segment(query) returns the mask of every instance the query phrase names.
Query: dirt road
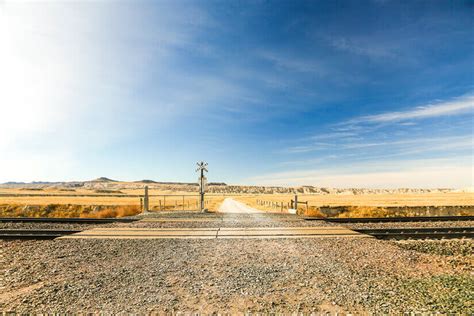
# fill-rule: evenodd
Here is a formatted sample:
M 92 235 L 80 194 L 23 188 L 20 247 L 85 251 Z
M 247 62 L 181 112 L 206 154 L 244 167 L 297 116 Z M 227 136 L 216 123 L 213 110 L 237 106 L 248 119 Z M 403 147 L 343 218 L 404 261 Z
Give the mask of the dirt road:
M 229 213 L 250 214 L 255 214 L 262 213 L 261 211 L 257 210 L 246 205 L 242 203 L 230 198 L 226 198 L 221 205 L 218 210 L 218 212 L 223 213 Z

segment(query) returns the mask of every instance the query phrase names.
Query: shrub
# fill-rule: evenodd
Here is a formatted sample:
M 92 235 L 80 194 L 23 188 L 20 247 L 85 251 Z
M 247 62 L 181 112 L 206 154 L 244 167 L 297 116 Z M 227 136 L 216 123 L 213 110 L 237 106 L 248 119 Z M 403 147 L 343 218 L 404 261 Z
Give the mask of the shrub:
M 104 208 L 104 209 L 88 213 L 85 213 L 81 214 L 81 217 L 94 218 L 108 218 L 123 217 L 136 215 L 140 213 L 141 213 L 140 206 L 130 205 L 128 206 L 113 206 Z
M 338 215 L 338 217 L 346 218 L 355 217 L 388 217 L 388 213 L 386 209 L 380 207 L 360 206 L 347 206 L 346 208 L 345 206 L 345 211 Z
M 102 189 L 98 189 L 93 192 L 98 193 L 105 193 L 118 194 L 122 194 L 125 193 L 119 190 L 112 190 Z
M 323 213 L 321 211 L 319 207 L 310 206 L 308 209 L 299 209 L 298 212 L 299 213 L 304 216 L 311 217 L 316 217 L 321 218 L 325 217 Z

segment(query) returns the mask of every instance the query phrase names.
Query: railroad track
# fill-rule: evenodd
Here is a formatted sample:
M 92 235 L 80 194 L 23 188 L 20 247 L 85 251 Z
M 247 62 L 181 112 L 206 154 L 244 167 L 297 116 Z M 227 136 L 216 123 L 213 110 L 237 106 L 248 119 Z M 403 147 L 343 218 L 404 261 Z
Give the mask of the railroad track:
M 313 221 L 324 221 L 338 223 L 368 223 L 391 222 L 424 222 L 447 221 L 474 221 L 474 216 L 438 216 L 428 217 L 394 217 L 372 218 L 327 218 L 303 217 L 304 220 Z M 79 223 L 90 224 L 113 223 L 118 222 L 127 223 L 136 221 L 139 219 L 127 218 L 103 218 L 99 219 L 93 218 L 49 218 L 15 217 L 1 218 L 0 216 L 0 222 L 43 223 L 68 223 L 75 224 Z
M 379 239 L 395 239 L 399 240 L 404 239 L 442 239 L 465 238 L 474 239 L 474 227 L 452 227 L 450 228 L 399 228 L 377 229 L 354 229 L 353 231 L 364 234 L 370 235 Z M 82 232 L 79 230 L 28 230 L 4 229 L 0 231 L 0 239 L 54 239 L 63 236 Z M 310 233 L 304 231 L 309 228 L 305 228 L 299 233 L 293 233 L 295 236 L 304 237 Z M 259 237 L 268 237 L 266 233 L 261 233 L 266 230 L 258 229 L 257 228 Z M 238 234 L 234 237 L 239 238 Z M 120 230 L 116 233 L 119 234 Z M 188 236 L 193 236 L 192 234 Z
M 302 219 L 310 221 L 316 220 L 317 221 L 324 221 L 338 223 L 369 223 L 392 222 L 426 222 L 449 221 L 474 221 L 474 216 L 421 216 L 419 217 L 393 217 L 371 218 L 325 218 L 305 217 Z
M 17 217 L 13 218 L 9 217 L 10 218 L 0 218 L 0 222 L 9 222 L 32 223 L 57 223 L 80 224 L 102 224 L 119 222 L 123 223 L 127 223 L 136 221 L 139 219 L 123 218 L 99 218 L 101 219 L 93 218 L 25 218 Z
M 474 238 L 474 227 L 452 227 L 448 228 L 398 228 L 376 229 L 353 229 L 353 230 L 363 234 L 367 234 L 379 239 L 441 239 L 464 238 Z
M 80 230 L 53 230 L 49 229 L 41 230 L 29 230 L 7 229 L 2 229 L 0 232 L 0 239 L 32 239 L 36 240 L 49 239 L 54 239 L 63 236 L 81 232 Z

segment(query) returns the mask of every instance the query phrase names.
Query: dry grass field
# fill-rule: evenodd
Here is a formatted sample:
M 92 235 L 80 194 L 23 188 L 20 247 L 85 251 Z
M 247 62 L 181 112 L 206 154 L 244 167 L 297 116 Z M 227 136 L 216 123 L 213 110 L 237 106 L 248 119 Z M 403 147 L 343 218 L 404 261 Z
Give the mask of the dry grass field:
M 374 194 L 352 195 L 338 195 L 334 194 L 320 195 L 298 195 L 298 201 L 303 202 L 308 201 L 311 206 L 372 206 L 377 207 L 400 206 L 439 206 L 462 205 L 474 205 L 474 193 L 436 193 L 410 194 Z M 258 208 L 257 200 L 262 200 L 287 203 L 294 199 L 294 195 L 273 195 L 254 195 L 236 198 L 253 207 Z
M 134 215 L 141 212 L 140 199 L 143 195 L 143 189 L 126 189 L 44 188 L 40 189 L 14 188 L 1 188 L 0 193 L 0 216 L 36 216 L 65 217 L 118 217 Z M 474 206 L 474 193 L 438 193 L 370 194 L 351 195 L 337 194 L 315 195 L 298 195 L 299 202 L 308 202 L 308 208 L 303 204 L 299 204 L 299 209 L 302 214 L 313 216 L 324 216 L 320 211 L 322 207 L 345 207 L 349 211 L 339 216 L 386 216 L 386 207 L 458 206 Z M 199 196 L 195 193 L 183 191 L 149 189 L 151 211 L 197 210 L 199 205 Z M 236 195 L 232 197 L 252 207 L 262 210 L 275 212 L 282 211 L 286 212 L 294 195 L 286 194 L 256 194 L 252 195 Z M 207 194 L 205 207 L 211 211 L 216 211 L 226 196 L 220 195 Z M 472 208 L 457 215 L 468 215 Z
M 310 216 L 323 216 L 320 210 L 325 207 L 344 207 L 349 211 L 339 216 L 362 217 L 388 216 L 385 208 L 392 207 L 397 207 L 401 208 L 406 207 L 410 209 L 418 207 L 435 206 L 435 207 L 450 206 L 474 206 L 474 193 L 456 193 L 451 193 L 397 194 L 374 194 L 352 195 L 338 195 L 334 194 L 320 195 L 298 195 L 298 202 L 308 202 L 308 207 L 304 204 L 299 204 L 298 210 L 303 214 Z M 275 212 L 287 210 L 294 195 L 278 195 L 262 195 L 242 196 L 236 197 L 236 199 L 250 206 L 261 210 Z M 472 215 L 472 207 L 467 210 L 461 210 L 455 215 Z M 411 210 L 408 210 L 400 215 L 412 216 Z
M 22 189 L 0 189 L 0 216 L 6 217 L 10 216 L 37 217 L 119 217 L 135 215 L 141 212 L 141 200 L 144 192 L 138 189 L 105 190 L 85 189 L 66 189 L 47 188 L 30 190 Z M 150 211 L 197 210 L 199 206 L 199 195 L 188 192 L 150 190 Z M 220 204 L 224 200 L 223 196 L 206 195 L 205 207 L 211 211 L 216 211 Z

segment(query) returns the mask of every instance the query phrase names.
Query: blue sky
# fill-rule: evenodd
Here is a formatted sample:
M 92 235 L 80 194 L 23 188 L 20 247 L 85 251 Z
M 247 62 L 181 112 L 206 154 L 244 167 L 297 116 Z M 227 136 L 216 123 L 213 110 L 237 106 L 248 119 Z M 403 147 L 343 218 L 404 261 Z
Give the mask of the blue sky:
M 0 3 L 0 120 L 0 181 L 85 180 L 103 176 L 124 180 L 152 179 L 166 181 L 195 181 L 194 162 L 201 160 L 209 161 L 209 180 L 240 184 L 333 186 L 338 187 L 465 187 L 473 186 L 474 29 L 474 6 L 468 1 L 161 1 Z

